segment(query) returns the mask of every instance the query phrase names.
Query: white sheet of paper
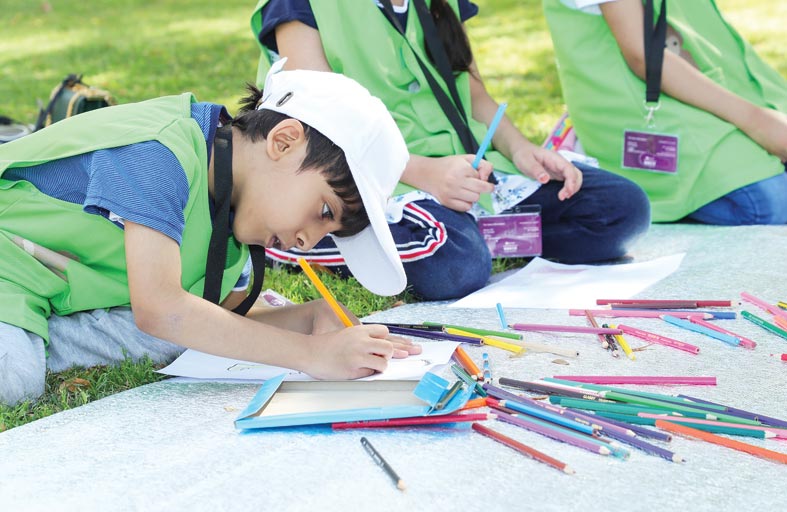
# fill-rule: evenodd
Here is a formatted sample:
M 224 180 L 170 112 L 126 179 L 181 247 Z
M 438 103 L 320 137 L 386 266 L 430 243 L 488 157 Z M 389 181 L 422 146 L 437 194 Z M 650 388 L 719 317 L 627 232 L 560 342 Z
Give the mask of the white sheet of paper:
M 596 298 L 629 298 L 676 271 L 682 262 L 685 252 L 640 263 L 595 266 L 591 265 L 568 265 L 550 262 L 541 258 L 535 258 L 519 271 L 501 281 L 485 287 L 449 305 L 453 308 L 494 308 L 498 302 L 506 308 L 596 308 Z
M 266 380 L 283 373 L 287 374 L 284 380 L 303 381 L 316 380 L 305 373 L 290 369 L 274 366 L 226 358 L 207 354 L 194 350 L 188 349 L 169 365 L 157 372 L 175 376 L 203 379 Z M 422 353 L 403 359 L 391 359 L 385 372 L 358 380 L 419 380 L 429 371 L 448 363 L 452 354 L 459 343 L 447 341 L 427 341 L 420 343 L 423 349 Z

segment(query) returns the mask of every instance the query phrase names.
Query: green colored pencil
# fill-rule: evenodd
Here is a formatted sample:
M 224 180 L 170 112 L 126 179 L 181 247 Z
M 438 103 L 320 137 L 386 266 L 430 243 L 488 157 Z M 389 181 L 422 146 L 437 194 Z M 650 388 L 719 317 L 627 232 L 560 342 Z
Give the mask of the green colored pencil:
M 690 407 L 693 402 L 684 398 L 674 396 L 627 389 L 610 386 L 604 386 L 578 382 L 561 379 L 549 378 L 544 378 L 540 380 L 549 382 L 598 391 L 614 391 L 631 395 L 646 397 L 665 402 L 674 403 Z M 722 412 L 726 411 L 726 407 L 721 405 L 711 404 L 702 404 L 704 408 L 718 410 Z
M 741 311 L 741 316 L 742 316 L 753 323 L 787 340 L 787 331 L 784 330 L 751 313 L 747 311 Z
M 618 401 L 643 405 L 685 413 L 694 413 L 698 412 L 703 414 L 705 419 L 723 421 L 731 423 L 754 425 L 760 425 L 761 423 L 756 421 L 729 415 L 714 411 L 711 412 L 677 404 L 668 403 L 657 400 L 616 392 L 602 392 L 603 397 Z
M 596 401 L 571 398 L 563 398 L 556 396 L 549 397 L 550 402 L 565 407 L 594 411 L 616 413 L 636 416 L 639 412 L 655 414 L 669 414 L 672 418 L 676 413 L 683 417 L 699 419 L 707 419 L 707 413 L 703 413 L 684 411 L 679 412 L 661 408 L 647 407 L 635 404 L 616 403 L 600 402 Z
M 459 329 L 471 333 L 483 336 L 498 336 L 510 339 L 518 340 L 522 340 L 522 335 L 508 332 L 468 327 L 458 325 L 435 323 L 437 322 L 422 322 L 423 325 L 428 326 L 441 326 L 445 328 L 450 328 Z

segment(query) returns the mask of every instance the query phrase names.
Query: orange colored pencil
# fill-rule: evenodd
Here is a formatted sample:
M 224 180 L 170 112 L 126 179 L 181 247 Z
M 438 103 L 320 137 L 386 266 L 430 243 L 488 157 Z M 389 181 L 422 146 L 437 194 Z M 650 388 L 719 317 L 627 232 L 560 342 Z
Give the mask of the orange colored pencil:
M 568 474 L 573 474 L 576 472 L 566 464 L 548 455 L 500 433 L 477 423 L 473 423 L 472 428 L 479 433 L 514 449 L 521 453 L 530 457 L 540 462 L 547 464 Z
M 776 324 L 780 327 L 787 330 L 787 319 L 785 319 L 779 316 L 774 316 L 773 319 Z
M 455 352 L 456 357 L 461 366 L 472 376 L 470 377 L 482 378 L 483 376 L 482 372 L 466 352 L 459 346 L 457 346 Z
M 585 315 L 587 319 L 591 326 L 595 328 L 600 328 L 594 316 L 590 310 L 584 310 Z M 609 345 L 605 335 L 601 334 L 596 334 L 600 342 L 601 342 L 602 348 L 607 349 Z
M 662 420 L 656 420 L 655 425 L 656 427 L 667 431 L 702 440 L 714 444 L 745 452 L 749 454 L 764 458 L 787 465 L 787 454 L 763 448 L 723 437 L 718 435 Z
M 484 397 L 468 400 L 465 405 L 458 411 L 470 410 L 468 409 L 474 409 L 487 406 L 486 398 Z

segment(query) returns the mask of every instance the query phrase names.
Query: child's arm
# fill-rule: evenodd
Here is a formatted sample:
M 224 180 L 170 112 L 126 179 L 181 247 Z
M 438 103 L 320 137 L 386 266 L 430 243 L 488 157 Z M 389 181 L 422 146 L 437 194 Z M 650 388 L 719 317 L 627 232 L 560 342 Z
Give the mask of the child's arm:
M 710 113 L 736 126 L 769 152 L 779 157 L 783 160 L 787 159 L 787 116 L 778 111 L 759 107 L 719 85 L 706 76 L 686 60 L 672 52 L 665 49 L 662 76 L 662 89 L 664 93 L 678 100 Z M 641 79 L 645 80 L 645 68 L 643 22 L 644 10 L 641 0 L 617 0 L 599 5 L 602 13 L 630 69 Z
M 301 370 L 316 378 L 329 379 L 345 379 L 360 378 L 385 369 L 394 349 L 392 344 L 385 339 L 389 331 L 381 325 L 363 325 L 323 334 L 311 335 L 286 330 L 243 317 L 182 290 L 180 281 L 181 275 L 179 247 L 175 241 L 155 230 L 126 220 L 125 227 L 126 256 L 131 305 L 137 325 L 142 331 L 185 347 L 220 356 L 281 366 Z
M 493 147 L 510 159 L 522 173 L 544 183 L 550 180 L 564 181 L 564 185 L 558 193 L 558 197 L 562 200 L 567 199 L 573 195 L 581 188 L 582 180 L 582 174 L 576 167 L 554 151 L 547 150 L 530 142 L 504 114 L 493 137 Z M 475 62 L 470 65 L 470 85 L 473 118 L 489 126 L 498 108 L 497 102 L 490 96 L 485 87 Z

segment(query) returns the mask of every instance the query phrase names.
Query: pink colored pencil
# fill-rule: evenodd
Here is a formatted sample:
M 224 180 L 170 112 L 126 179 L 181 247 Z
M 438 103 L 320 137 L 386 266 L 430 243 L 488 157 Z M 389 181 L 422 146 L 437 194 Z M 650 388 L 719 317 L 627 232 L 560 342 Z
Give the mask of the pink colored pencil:
M 676 300 L 664 299 L 660 300 L 638 299 L 596 299 L 596 305 L 625 304 L 638 304 L 657 305 L 679 303 L 686 303 L 693 304 L 696 306 L 685 306 L 688 307 L 730 307 L 733 303 L 729 300 Z M 679 308 L 677 306 L 669 306 Z
M 613 376 L 556 376 L 552 378 L 579 382 L 603 385 L 612 384 L 655 385 L 704 385 L 715 386 L 717 381 L 715 376 Z
M 657 334 L 621 324 L 619 323 L 617 327 L 627 334 L 655 343 L 667 346 L 688 352 L 696 355 L 701 350 L 697 346 Z
M 593 310 L 569 309 L 569 315 L 574 316 L 585 316 L 587 310 L 593 315 L 599 317 L 621 317 L 644 318 L 658 318 L 666 313 L 664 311 L 654 310 L 621 310 L 607 309 Z M 679 318 L 686 319 L 691 315 L 698 316 L 704 319 L 709 319 L 714 318 L 712 314 L 706 313 L 698 314 L 700 313 L 670 311 L 669 315 Z
M 787 329 L 787 320 L 780 316 L 774 316 L 774 321 L 777 325 L 783 329 Z
M 787 311 L 783 310 L 776 306 L 770 304 L 765 301 L 754 296 L 746 292 L 741 292 L 742 299 L 755 305 L 768 312 L 776 317 L 780 317 L 787 320 Z
M 401 418 L 396 418 L 381 420 L 376 420 L 345 422 L 332 423 L 332 429 L 371 428 L 378 428 L 429 425 L 462 422 L 483 421 L 497 418 L 494 414 L 480 413 L 482 414 L 452 414 L 432 416 Z
M 605 328 L 599 328 L 584 326 L 552 325 L 546 324 L 518 324 L 509 325 L 509 328 L 521 331 L 533 331 L 556 332 L 577 333 L 600 334 L 623 334 L 619 329 Z
M 701 319 L 697 315 L 688 317 L 691 322 L 709 329 L 738 338 L 740 341 L 740 346 L 750 349 L 754 349 L 758 344 L 752 340 L 739 335 L 739 334 L 729 331 L 714 324 Z
M 747 425 L 735 423 L 723 422 L 712 420 L 706 420 L 682 417 L 678 419 L 681 423 L 686 423 L 723 426 L 749 430 L 760 430 L 775 433 L 775 439 L 787 439 L 787 429 L 770 427 L 771 426 L 759 425 Z M 666 419 L 669 421 L 666 416 L 662 414 L 644 413 L 641 412 L 636 415 L 640 417 L 655 419 Z

